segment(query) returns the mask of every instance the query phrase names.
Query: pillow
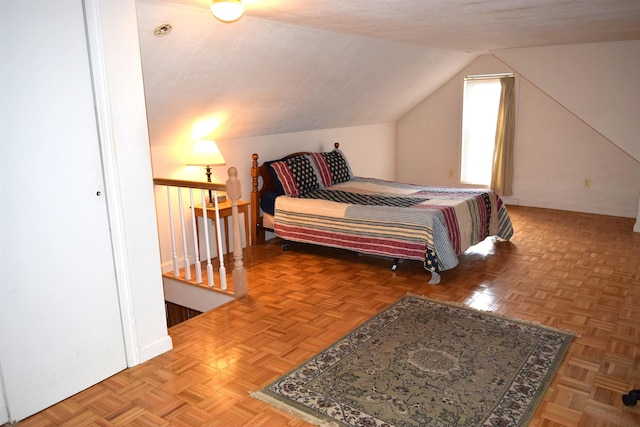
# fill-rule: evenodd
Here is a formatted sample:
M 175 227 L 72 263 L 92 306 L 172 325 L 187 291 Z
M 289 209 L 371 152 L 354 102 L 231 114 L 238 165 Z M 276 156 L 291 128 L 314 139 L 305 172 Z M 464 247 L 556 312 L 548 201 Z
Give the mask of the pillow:
M 266 190 L 262 196 L 260 202 L 260 206 L 263 212 L 267 213 L 274 216 L 275 199 L 284 193 L 278 193 L 272 190 Z
M 314 160 L 323 186 L 327 187 L 339 183 L 349 181 L 353 175 L 349 163 L 340 149 L 335 149 L 330 152 L 322 153 L 313 153 L 309 156 Z
M 309 191 L 320 188 L 320 179 L 315 165 L 308 156 L 304 154 L 271 163 L 270 166 L 275 173 L 278 181 L 281 183 L 284 193 L 292 197 L 296 197 Z
M 310 153 L 309 156 L 313 161 L 317 168 L 319 177 L 323 187 L 331 186 L 333 182 L 333 178 L 329 166 L 322 153 Z
M 274 191 L 281 195 L 285 194 L 283 186 L 279 179 L 277 174 L 273 167 L 271 165 L 277 161 L 269 161 L 264 163 L 267 167 L 271 176 L 273 184 L 274 184 Z

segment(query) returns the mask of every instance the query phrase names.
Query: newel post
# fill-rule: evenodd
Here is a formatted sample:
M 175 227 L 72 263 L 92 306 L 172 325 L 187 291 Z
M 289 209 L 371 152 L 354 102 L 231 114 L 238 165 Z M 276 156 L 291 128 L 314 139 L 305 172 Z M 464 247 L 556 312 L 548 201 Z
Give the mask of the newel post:
M 234 269 L 232 274 L 234 289 L 234 296 L 241 297 L 247 295 L 247 282 L 246 271 L 243 264 L 243 253 L 240 229 L 240 223 L 238 207 L 238 201 L 241 196 L 241 184 L 238 178 L 238 173 L 236 167 L 231 167 L 228 171 L 229 178 L 226 183 L 227 196 L 231 199 L 232 203 L 233 239 L 233 247 Z

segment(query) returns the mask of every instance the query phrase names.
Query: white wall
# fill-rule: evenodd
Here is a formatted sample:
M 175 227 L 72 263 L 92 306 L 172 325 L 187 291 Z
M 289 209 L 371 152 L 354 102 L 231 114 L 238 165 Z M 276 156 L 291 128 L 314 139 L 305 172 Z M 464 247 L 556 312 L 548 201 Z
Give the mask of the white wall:
M 517 120 L 515 156 L 514 195 L 506 200 L 524 205 L 636 218 L 640 191 L 640 163 L 608 140 L 567 107 L 560 104 L 523 76 L 528 71 L 508 65 L 492 55 L 484 55 L 477 59 L 414 109 L 398 121 L 398 179 L 426 184 L 458 186 L 460 138 L 462 114 L 462 88 L 464 75 L 515 71 L 517 80 Z M 629 102 L 615 103 L 617 84 L 610 83 L 612 79 L 603 79 L 600 86 L 591 91 L 574 80 L 572 75 L 563 73 L 552 76 L 565 91 L 579 93 L 580 102 L 598 103 L 602 101 L 603 93 L 607 93 L 607 103 L 616 113 L 616 124 L 634 129 L 637 124 L 638 111 L 629 107 Z M 597 61 L 588 61 L 581 56 L 573 57 L 574 46 L 566 46 L 564 53 L 570 59 L 578 61 L 582 58 L 586 61 L 575 64 L 575 69 L 597 69 L 608 74 L 627 76 L 635 71 L 626 69 L 627 62 L 614 63 L 615 54 L 605 66 Z M 546 57 L 536 57 L 536 51 L 532 51 L 528 63 L 554 66 L 545 62 Z M 591 178 L 591 188 L 586 190 L 583 186 L 583 178 Z M 449 178 L 449 170 L 455 170 L 455 179 Z M 620 46 L 615 45 L 616 54 Z
M 514 177 L 514 196 L 524 205 L 635 218 L 640 187 L 640 164 L 608 141 L 563 107 L 552 100 L 527 81 L 522 80 L 519 89 L 520 100 L 518 113 L 521 118 L 518 122 L 516 155 Z M 591 179 L 591 189 L 584 189 L 583 179 Z
M 506 49 L 495 52 L 496 56 L 514 68 L 542 91 L 572 112 L 614 144 L 640 162 L 640 145 L 637 138 L 640 133 L 640 120 L 635 120 L 640 114 L 640 86 L 637 72 L 640 68 L 640 40 L 617 42 L 562 46 L 554 46 L 519 49 Z
M 384 179 L 394 179 L 396 175 L 395 123 L 381 124 L 301 132 L 221 140 L 216 141 L 226 161 L 226 165 L 214 167 L 212 178 L 213 182 L 224 182 L 227 178 L 227 169 L 231 166 L 237 167 L 243 185 L 242 190 L 243 198 L 248 200 L 250 193 L 250 170 L 253 152 L 259 154 L 259 162 L 276 159 L 296 151 L 331 151 L 335 142 L 340 143 L 340 148 L 346 155 L 355 174 L 359 176 L 369 176 Z M 154 177 L 182 179 L 205 180 L 203 167 L 187 166 L 193 141 L 183 140 L 170 145 L 151 145 L 152 168 Z
M 171 349 L 172 345 L 167 329 L 163 292 L 152 174 L 140 53 L 139 48 L 135 0 L 100 0 L 98 4 L 104 60 L 104 77 L 107 87 L 102 99 L 98 99 L 98 104 L 104 103 L 111 122 L 102 123 L 103 146 L 107 144 L 106 138 L 110 136 L 112 159 L 102 159 L 110 163 L 105 165 L 105 170 L 111 170 L 111 189 L 117 192 L 118 200 L 110 199 L 112 218 L 112 233 L 115 243 L 116 259 L 121 300 L 128 304 L 124 309 L 131 313 L 130 324 L 125 324 L 125 338 L 135 354 L 128 354 L 129 366 L 143 362 Z
M 305 151 L 331 151 L 335 142 L 340 142 L 340 147 L 349 161 L 355 175 L 391 180 L 396 179 L 396 144 L 395 140 L 396 128 L 392 123 L 272 135 L 222 140 L 216 141 L 226 161 L 226 165 L 213 168 L 212 181 L 224 183 L 227 178 L 227 169 L 232 166 L 236 167 L 242 184 L 242 200 L 250 200 L 251 184 L 250 171 L 253 153 L 258 153 L 260 165 L 264 161 L 277 159 L 292 152 Z M 181 141 L 171 145 L 155 145 L 151 147 L 154 177 L 206 181 L 202 167 L 186 166 L 193 141 Z M 161 227 L 159 231 L 161 240 L 161 249 L 163 265 L 168 265 L 171 260 L 171 247 L 167 231 Z M 168 222 L 162 190 L 156 191 L 156 197 L 158 201 L 158 221 L 160 225 Z M 192 131 L 188 130 L 183 133 L 190 135 Z

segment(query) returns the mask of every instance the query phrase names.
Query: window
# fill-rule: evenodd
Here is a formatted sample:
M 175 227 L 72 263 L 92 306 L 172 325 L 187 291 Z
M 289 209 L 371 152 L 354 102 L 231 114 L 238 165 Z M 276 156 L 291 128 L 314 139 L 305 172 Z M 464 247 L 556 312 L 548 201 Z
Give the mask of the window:
M 470 76 L 465 78 L 464 89 L 461 161 L 461 183 L 479 185 L 488 187 L 491 182 L 492 167 L 495 142 L 496 126 L 499 108 L 501 92 L 501 83 L 499 78 L 505 75 L 492 76 Z

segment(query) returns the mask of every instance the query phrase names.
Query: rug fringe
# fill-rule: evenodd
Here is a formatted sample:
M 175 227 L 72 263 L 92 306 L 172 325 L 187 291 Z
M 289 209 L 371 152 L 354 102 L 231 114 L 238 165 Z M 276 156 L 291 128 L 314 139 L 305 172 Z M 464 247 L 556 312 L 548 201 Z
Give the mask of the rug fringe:
M 254 398 L 262 401 L 290 415 L 292 415 L 308 423 L 321 427 L 339 427 L 339 424 L 318 418 L 308 413 L 291 407 L 275 398 L 268 395 L 261 391 L 249 391 L 249 395 Z
M 541 323 L 537 321 L 525 320 L 515 318 L 488 310 L 482 310 L 459 303 L 455 302 L 436 300 L 430 298 L 424 295 L 416 294 L 411 292 L 407 292 L 406 296 L 413 297 L 442 304 L 474 311 L 490 315 L 499 318 L 530 325 L 548 329 L 556 332 L 565 334 L 576 338 L 580 338 L 580 334 L 574 331 L 550 326 Z

